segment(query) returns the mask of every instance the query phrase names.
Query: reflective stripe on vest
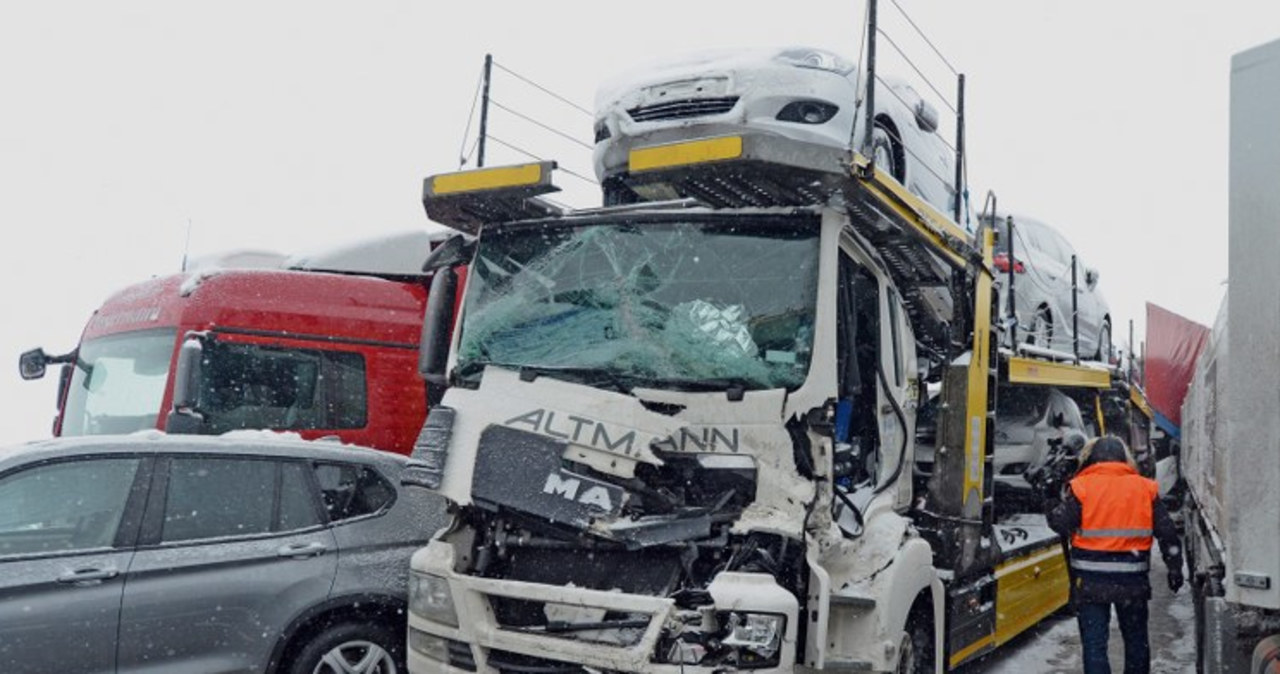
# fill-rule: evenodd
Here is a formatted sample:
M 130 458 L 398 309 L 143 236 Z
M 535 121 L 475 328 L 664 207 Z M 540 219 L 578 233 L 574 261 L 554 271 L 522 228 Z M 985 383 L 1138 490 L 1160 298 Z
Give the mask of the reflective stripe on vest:
M 1152 537 L 1152 529 L 1081 529 L 1078 533 L 1079 536 L 1086 538 L 1121 538 Z
M 1151 550 L 1152 544 L 1154 509 L 1153 502 L 1158 496 L 1158 486 L 1156 482 L 1140 476 L 1134 468 L 1123 462 L 1101 462 L 1086 467 L 1071 482 L 1071 489 L 1081 507 L 1081 525 L 1072 538 L 1071 544 L 1078 549 L 1105 552 L 1127 552 Z
M 1071 568 L 1084 571 L 1124 573 L 1135 572 L 1144 572 L 1149 570 L 1149 563 L 1145 561 L 1139 562 L 1113 562 L 1073 559 L 1069 560 Z

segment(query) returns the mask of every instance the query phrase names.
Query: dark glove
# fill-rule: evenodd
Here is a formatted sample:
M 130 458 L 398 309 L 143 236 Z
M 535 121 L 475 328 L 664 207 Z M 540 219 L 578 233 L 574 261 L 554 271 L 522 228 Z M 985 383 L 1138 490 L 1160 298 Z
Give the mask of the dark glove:
M 1170 569 L 1168 572 L 1168 586 L 1171 592 L 1176 594 L 1183 585 L 1185 581 L 1184 576 L 1181 569 Z

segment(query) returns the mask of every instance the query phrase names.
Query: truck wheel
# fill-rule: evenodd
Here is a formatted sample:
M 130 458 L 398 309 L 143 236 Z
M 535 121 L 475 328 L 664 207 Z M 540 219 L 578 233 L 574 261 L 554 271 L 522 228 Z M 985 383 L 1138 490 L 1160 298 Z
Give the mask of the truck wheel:
M 297 657 L 288 670 L 290 674 L 398 674 L 405 671 L 402 634 L 397 634 L 386 625 L 371 623 L 343 622 L 329 627 L 316 634 L 298 653 Z
M 931 616 L 925 616 L 920 613 L 914 613 L 908 620 L 905 632 L 902 637 L 898 665 L 896 669 L 897 674 L 927 674 L 935 671 L 934 639 Z

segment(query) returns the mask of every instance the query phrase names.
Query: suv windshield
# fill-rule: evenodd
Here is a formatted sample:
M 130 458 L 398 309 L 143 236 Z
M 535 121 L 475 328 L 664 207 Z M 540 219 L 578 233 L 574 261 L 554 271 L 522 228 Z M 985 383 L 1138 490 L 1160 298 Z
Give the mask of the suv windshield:
M 748 390 L 799 386 L 806 376 L 812 344 L 819 246 L 817 216 L 741 218 L 707 217 L 696 219 L 684 215 L 659 221 L 623 220 L 533 225 L 483 233 L 468 282 L 466 310 L 460 338 L 457 373 L 465 380 L 475 381 L 485 364 L 531 369 L 540 374 L 626 390 L 635 385 L 700 391 L 735 386 Z
M 87 341 L 81 344 L 68 390 L 61 432 L 65 436 L 130 433 L 139 430 L 156 428 L 175 345 L 175 330 L 155 330 L 121 334 Z

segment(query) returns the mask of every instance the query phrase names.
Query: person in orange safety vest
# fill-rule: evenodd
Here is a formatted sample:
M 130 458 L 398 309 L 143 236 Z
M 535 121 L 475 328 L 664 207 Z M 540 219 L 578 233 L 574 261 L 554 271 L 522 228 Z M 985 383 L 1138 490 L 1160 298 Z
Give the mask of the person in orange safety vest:
M 1114 605 L 1125 648 L 1125 674 L 1144 674 L 1150 671 L 1150 651 L 1148 635 L 1149 568 L 1153 538 L 1158 541 L 1167 568 L 1169 589 L 1176 593 L 1184 583 L 1182 553 L 1176 528 L 1159 496 L 1157 482 L 1140 475 L 1124 441 L 1112 435 L 1090 440 L 1080 453 L 1080 468 L 1063 493 L 1062 502 L 1048 514 L 1049 526 L 1070 541 L 1069 561 L 1072 599 L 1080 629 L 1085 674 L 1110 674 L 1107 650 L 1111 610 Z

